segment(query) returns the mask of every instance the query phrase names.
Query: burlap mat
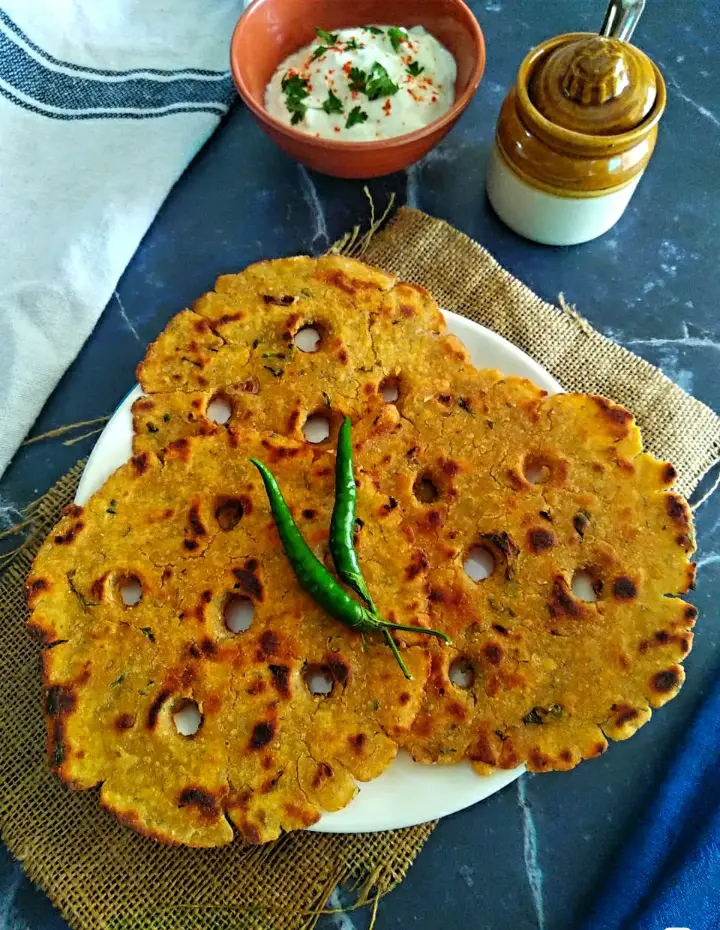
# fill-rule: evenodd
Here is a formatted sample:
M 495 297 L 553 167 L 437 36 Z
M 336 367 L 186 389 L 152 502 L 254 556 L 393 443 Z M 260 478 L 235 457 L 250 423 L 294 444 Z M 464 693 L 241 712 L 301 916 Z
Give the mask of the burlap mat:
M 360 902 L 375 900 L 401 881 L 434 825 L 399 831 L 361 835 L 291 834 L 268 846 L 248 849 L 236 841 L 228 847 L 207 851 L 162 847 L 122 827 L 98 806 L 96 792 L 67 792 L 49 772 L 45 758 L 37 647 L 26 633 L 23 583 L 33 556 L 64 505 L 72 500 L 82 468 L 81 462 L 51 489 L 34 511 L 32 533 L 0 585 L 0 818 L 4 842 L 77 930 L 187 928 L 191 930 L 297 930 L 311 926 L 338 882 L 356 882 Z M 494 329 L 536 358 L 568 389 L 601 392 L 626 405 L 637 415 L 649 450 L 677 464 L 682 492 L 689 493 L 717 458 L 720 447 L 720 418 L 666 379 L 657 369 L 602 337 L 575 313 L 548 305 L 500 267 L 481 247 L 444 223 L 413 210 L 401 209 L 383 232 L 354 247 L 368 261 L 430 288 L 440 304 Z

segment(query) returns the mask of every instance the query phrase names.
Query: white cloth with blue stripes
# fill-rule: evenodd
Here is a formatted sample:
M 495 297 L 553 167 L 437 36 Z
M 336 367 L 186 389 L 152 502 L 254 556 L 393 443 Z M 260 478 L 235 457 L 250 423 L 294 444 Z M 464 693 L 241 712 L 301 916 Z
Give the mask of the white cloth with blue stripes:
M 4 470 L 59 380 L 78 353 L 113 294 L 116 284 L 172 185 L 215 128 L 234 97 L 227 65 L 230 34 L 242 7 L 241 0 L 0 0 L 0 355 L 0 475 Z

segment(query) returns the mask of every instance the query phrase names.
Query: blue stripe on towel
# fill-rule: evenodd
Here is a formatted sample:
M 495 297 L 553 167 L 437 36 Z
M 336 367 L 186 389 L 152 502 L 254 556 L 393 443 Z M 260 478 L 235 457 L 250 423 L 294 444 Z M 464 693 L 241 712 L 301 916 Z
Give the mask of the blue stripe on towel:
M 208 112 L 220 117 L 226 112 L 234 94 L 230 74 L 223 72 L 161 72 L 151 69 L 128 72 L 94 72 L 90 69 L 75 69 L 76 73 L 69 74 L 55 67 L 49 67 L 17 42 L 17 38 L 0 25 L 0 93 L 7 99 L 32 112 L 60 120 L 111 118 L 143 119 L 192 112 Z M 0 20 L 8 27 L 7 14 L 1 13 Z M 43 53 L 44 57 L 58 64 L 65 64 L 53 59 Z M 23 35 L 23 41 L 31 45 Z M 15 26 L 13 32 L 20 33 Z

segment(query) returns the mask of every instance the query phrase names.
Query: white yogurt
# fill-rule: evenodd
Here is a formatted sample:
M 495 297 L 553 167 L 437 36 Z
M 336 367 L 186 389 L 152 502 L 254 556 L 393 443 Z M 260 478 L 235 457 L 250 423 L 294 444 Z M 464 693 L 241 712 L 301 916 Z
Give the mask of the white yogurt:
M 443 115 L 454 103 L 457 68 L 452 54 L 421 26 L 405 30 L 398 27 L 378 26 L 349 28 L 319 37 L 312 43 L 287 58 L 276 71 L 266 89 L 265 106 L 271 116 L 303 132 L 321 138 L 349 141 L 369 141 L 402 135 L 422 128 Z

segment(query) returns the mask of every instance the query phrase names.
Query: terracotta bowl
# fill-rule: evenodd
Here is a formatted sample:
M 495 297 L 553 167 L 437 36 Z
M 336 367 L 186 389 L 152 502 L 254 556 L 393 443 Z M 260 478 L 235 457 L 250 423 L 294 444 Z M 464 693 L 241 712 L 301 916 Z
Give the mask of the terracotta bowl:
M 350 178 L 370 178 L 401 170 L 423 157 L 452 127 L 468 104 L 482 77 L 485 65 L 485 50 L 482 30 L 463 0 L 303 0 L 255 0 L 238 21 L 231 40 L 230 63 L 234 80 L 240 95 L 266 133 L 287 153 L 314 170 L 336 176 Z M 278 65 L 288 56 L 314 39 L 316 25 L 331 30 L 371 24 L 410 26 L 421 25 L 434 35 L 455 57 L 458 70 L 455 102 L 447 113 L 420 130 L 390 139 L 364 142 L 354 142 L 320 139 L 303 133 L 270 116 L 264 106 L 265 89 Z

